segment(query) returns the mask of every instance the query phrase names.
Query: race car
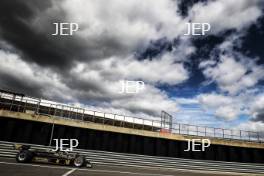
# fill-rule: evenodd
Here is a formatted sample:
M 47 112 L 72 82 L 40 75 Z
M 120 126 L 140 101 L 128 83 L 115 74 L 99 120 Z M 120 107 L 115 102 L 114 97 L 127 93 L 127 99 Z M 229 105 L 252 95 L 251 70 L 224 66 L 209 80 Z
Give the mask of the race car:
M 14 148 L 19 151 L 18 152 L 16 156 L 16 161 L 22 163 L 36 162 L 41 163 L 46 163 L 62 165 L 73 166 L 80 167 L 85 166 L 90 168 L 92 167 L 92 163 L 88 160 L 86 160 L 85 156 L 80 155 L 76 153 L 69 153 L 65 151 L 54 151 L 50 149 L 31 149 L 29 145 L 25 145 L 15 144 Z

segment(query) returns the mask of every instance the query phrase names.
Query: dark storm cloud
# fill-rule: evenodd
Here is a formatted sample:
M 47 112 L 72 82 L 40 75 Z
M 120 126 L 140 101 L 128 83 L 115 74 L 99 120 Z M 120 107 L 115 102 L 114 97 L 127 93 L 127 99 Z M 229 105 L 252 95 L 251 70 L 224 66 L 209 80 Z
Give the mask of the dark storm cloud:
M 26 1 L 21 0 L 11 1 L 5 0 L 0 2 L 0 36 L 2 39 L 22 53 L 22 58 L 27 61 L 36 63 L 39 65 L 59 69 L 56 71 L 66 71 L 73 65 L 73 61 L 80 60 L 93 59 L 102 54 L 96 50 L 96 46 L 85 46 L 85 40 L 74 36 L 60 37 L 50 35 L 55 32 L 54 22 L 67 22 L 65 19 L 65 11 L 57 11 L 47 17 L 47 21 L 43 24 L 39 24 L 41 30 L 36 29 L 32 24 L 32 20 L 40 13 L 44 11 L 48 8 L 51 8 L 52 4 L 50 1 L 42 1 L 38 0 Z M 110 40 L 106 41 L 111 44 Z
M 21 93 L 32 96 L 37 97 L 42 97 L 41 89 L 43 88 L 42 85 L 33 84 L 33 83 L 26 80 L 20 79 L 11 75 L 3 73 L 0 73 L 1 86 L 0 89 L 8 90 L 11 91 Z
M 22 52 L 24 56 L 23 58 L 32 61 L 41 65 L 58 65 L 62 63 L 64 53 L 59 51 L 62 50 L 55 45 L 46 35 L 35 30 L 30 26 L 29 22 L 34 18 L 37 11 L 42 11 L 49 7 L 51 4 L 47 1 L 44 6 L 41 2 L 43 1 L 25 1 L 21 0 L 11 1 L 6 0 L 0 2 L 0 27 L 1 35 L 2 39 L 6 41 Z
M 189 1 L 183 0 L 179 0 L 178 4 L 179 8 L 179 13 L 183 16 L 185 17 L 188 16 L 188 10 L 195 4 L 199 2 L 203 2 L 204 3 L 210 1 L 208 0 L 187 0 Z
M 106 93 L 103 87 L 99 83 L 80 80 L 77 75 L 71 75 L 69 70 L 75 66 L 74 62 L 77 61 L 91 60 L 108 55 L 114 54 L 116 51 L 109 49 L 105 49 L 104 52 L 100 52 L 100 45 L 108 45 L 114 48 L 120 48 L 119 43 L 113 39 L 107 38 L 95 44 L 89 44 L 83 39 L 73 36 L 60 37 L 51 35 L 55 30 L 52 23 L 55 22 L 65 22 L 65 12 L 61 10 L 57 10 L 48 16 L 45 17 L 41 16 L 45 10 L 55 5 L 50 1 L 32 0 L 28 1 L 18 0 L 13 1 L 5 0 L 0 2 L 0 49 L 12 51 L 12 53 L 18 53 L 20 58 L 30 64 L 35 63 L 42 67 L 54 70 L 65 84 L 71 89 L 76 91 L 76 97 L 83 101 L 86 99 L 92 99 L 100 101 L 109 101 L 110 98 L 103 96 Z M 27 78 L 21 78 L 5 72 L 0 72 L 0 88 L 24 93 L 28 95 L 39 97 L 45 96 L 43 90 L 48 90 L 47 85 L 39 83 L 34 80 Z M 32 21 L 39 15 L 45 19 L 37 22 L 41 24 L 40 29 L 33 26 Z M 57 100 L 60 98 L 53 97 Z
M 258 112 L 255 118 L 253 119 L 252 120 L 252 121 L 259 122 L 264 122 L 264 108 L 262 111 Z

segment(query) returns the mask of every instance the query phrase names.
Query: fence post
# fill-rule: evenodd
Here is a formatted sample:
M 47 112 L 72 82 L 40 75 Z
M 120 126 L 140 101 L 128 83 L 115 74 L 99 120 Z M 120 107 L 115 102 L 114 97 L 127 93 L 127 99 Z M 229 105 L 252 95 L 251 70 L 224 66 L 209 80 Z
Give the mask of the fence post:
M 26 100 L 24 104 L 23 112 L 25 113 L 26 112 L 27 100 Z
M 63 114 L 64 110 L 64 105 L 60 105 L 63 107 L 61 107 L 61 111 L 60 116 L 63 117 L 64 112 Z
M 76 108 L 75 120 L 76 119 L 78 119 L 78 112 L 79 108 Z
M 23 103 L 22 99 L 23 101 L 23 96 L 21 96 L 20 101 L 18 108 L 18 112 L 20 112 L 20 108 L 22 102 Z M 1 97 L 1 96 L 0 95 L 0 97 Z
M 95 111 L 92 112 L 94 112 L 93 116 L 93 120 L 92 118 L 93 122 L 95 122 Z
M 83 108 L 82 111 L 83 109 L 82 117 L 81 118 L 83 122 L 84 120 L 84 114 L 85 110 Z
M 39 110 L 40 102 L 39 100 L 36 104 L 35 114 L 38 114 Z
M 214 137 L 216 137 L 215 128 L 213 128 L 214 130 Z
M 57 105 L 55 105 L 54 112 L 53 116 L 56 116 Z
M 113 127 L 115 124 L 115 118 L 116 114 L 114 114 Z
M 124 119 L 123 117 L 123 121 L 121 125 L 124 127 L 125 125 L 125 115 L 123 115 Z
M 71 118 L 71 107 L 69 105 L 69 109 L 68 118 Z
M 105 114 L 104 112 L 103 123 L 104 125 L 105 119 Z
M 15 98 L 15 97 L 14 93 L 13 95 L 10 108 L 9 107 L 9 111 L 12 111 L 13 102 Z
M 49 105 L 48 113 L 46 114 L 50 115 L 51 104 L 49 104 Z

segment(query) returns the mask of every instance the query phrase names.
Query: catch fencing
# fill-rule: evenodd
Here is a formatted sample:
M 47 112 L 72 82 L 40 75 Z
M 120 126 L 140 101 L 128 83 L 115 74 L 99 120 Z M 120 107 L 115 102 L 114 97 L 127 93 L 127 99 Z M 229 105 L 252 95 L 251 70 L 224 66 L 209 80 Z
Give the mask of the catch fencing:
M 262 132 L 247 131 L 231 129 L 216 128 L 186 124 L 166 122 L 164 124 L 164 119 L 157 120 L 159 119 L 157 117 L 152 119 L 141 118 L 103 112 L 91 110 L 84 108 L 63 104 L 47 100 L 31 97 L 26 96 L 19 94 L 1 91 L 0 92 L 0 109 L 18 112 L 30 113 L 35 114 L 46 115 L 52 117 L 68 118 L 81 121 L 85 121 L 121 127 L 129 128 L 152 131 L 156 132 L 186 135 L 217 138 L 231 140 L 240 140 L 252 142 L 256 142 L 260 143 L 264 142 L 264 133 Z

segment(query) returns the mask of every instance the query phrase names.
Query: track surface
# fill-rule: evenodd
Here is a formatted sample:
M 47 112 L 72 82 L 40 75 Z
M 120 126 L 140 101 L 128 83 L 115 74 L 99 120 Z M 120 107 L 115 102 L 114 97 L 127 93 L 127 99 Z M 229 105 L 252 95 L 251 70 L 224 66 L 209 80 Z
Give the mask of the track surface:
M 3 176 L 131 176 L 189 176 L 238 176 L 236 175 L 252 176 L 249 174 L 234 174 L 214 172 L 203 172 L 205 173 L 192 171 L 174 170 L 168 170 L 160 168 L 158 169 L 143 168 L 131 167 L 127 167 L 119 166 L 121 167 L 100 166 L 98 165 L 91 169 L 87 168 L 83 168 L 79 169 L 71 167 L 60 166 L 54 165 L 39 164 L 35 163 L 27 164 L 16 163 L 15 159 L 5 158 L 0 158 L 0 175 Z

